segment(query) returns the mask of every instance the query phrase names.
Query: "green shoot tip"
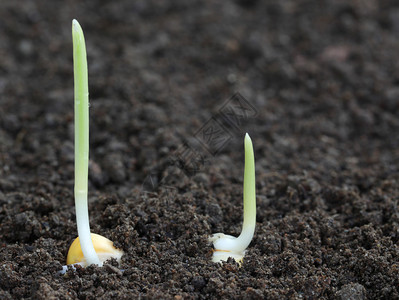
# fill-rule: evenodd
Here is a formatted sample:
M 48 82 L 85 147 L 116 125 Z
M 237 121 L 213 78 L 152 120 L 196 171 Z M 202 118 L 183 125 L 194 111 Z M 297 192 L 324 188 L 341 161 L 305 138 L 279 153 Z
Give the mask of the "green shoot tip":
M 78 31 L 81 30 L 81 27 L 79 23 L 76 19 L 73 19 L 72 22 L 72 28 L 74 31 Z

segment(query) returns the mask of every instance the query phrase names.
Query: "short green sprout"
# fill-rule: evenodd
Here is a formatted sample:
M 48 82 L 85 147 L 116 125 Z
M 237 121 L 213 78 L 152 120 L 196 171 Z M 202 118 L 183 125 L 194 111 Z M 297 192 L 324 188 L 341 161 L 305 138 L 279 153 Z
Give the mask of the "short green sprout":
M 78 21 L 73 20 L 72 25 L 73 47 L 74 76 L 75 94 L 74 108 L 75 112 L 75 201 L 76 216 L 78 232 L 79 237 L 73 242 L 68 252 L 67 264 L 73 264 L 77 263 L 83 266 L 94 264 L 101 266 L 105 260 L 112 258 L 120 259 L 123 253 L 122 251 L 115 248 L 111 241 L 101 236 L 90 233 L 87 196 L 88 192 L 88 170 L 89 148 L 89 104 L 87 58 L 84 36 L 82 29 Z
M 217 262 L 227 261 L 228 258 L 231 257 L 241 264 L 247 247 L 249 246 L 254 234 L 256 222 L 256 200 L 255 177 L 255 167 L 254 154 L 252 142 L 250 137 L 247 132 L 244 139 L 245 155 L 245 164 L 243 189 L 244 217 L 242 231 L 238 238 L 220 233 L 213 234 L 208 240 L 213 243 L 214 249 L 212 261 Z

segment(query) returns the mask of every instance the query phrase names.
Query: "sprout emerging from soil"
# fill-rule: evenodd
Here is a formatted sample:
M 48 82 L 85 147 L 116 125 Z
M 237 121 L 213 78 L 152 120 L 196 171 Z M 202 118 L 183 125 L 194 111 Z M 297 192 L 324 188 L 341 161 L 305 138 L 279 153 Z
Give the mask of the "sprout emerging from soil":
M 245 164 L 243 189 L 244 217 L 242 231 L 238 238 L 220 233 L 213 234 L 208 240 L 213 243 L 214 249 L 212 261 L 215 262 L 219 262 L 226 261 L 230 257 L 234 258 L 237 262 L 241 264 L 246 250 L 252 239 L 254 234 L 256 222 L 256 200 L 255 177 L 255 167 L 253 147 L 251 139 L 247 133 L 244 140 L 245 152 Z
M 75 96 L 75 200 L 76 218 L 79 237 L 72 243 L 68 252 L 67 264 L 79 264 L 83 266 L 94 264 L 102 266 L 104 261 L 111 258 L 115 258 L 119 261 L 123 253 L 121 250 L 116 249 L 111 241 L 102 236 L 90 233 L 87 196 L 88 192 L 88 168 L 89 146 L 89 122 L 88 81 L 87 60 L 85 42 L 83 32 L 79 23 L 74 19 L 72 25 L 73 47 L 74 74 Z

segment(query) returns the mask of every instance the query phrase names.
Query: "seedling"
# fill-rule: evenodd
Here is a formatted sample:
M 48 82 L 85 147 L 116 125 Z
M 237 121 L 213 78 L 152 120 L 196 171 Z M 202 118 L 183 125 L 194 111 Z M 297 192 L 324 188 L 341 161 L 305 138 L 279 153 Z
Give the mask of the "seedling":
M 83 266 L 94 264 L 102 266 L 104 261 L 111 258 L 115 258 L 119 261 L 123 253 L 121 250 L 116 249 L 111 241 L 106 238 L 99 235 L 90 233 L 87 196 L 88 190 L 88 168 L 89 146 L 89 112 L 87 56 L 84 37 L 82 29 L 78 21 L 72 20 L 73 51 L 75 102 L 74 100 L 75 118 L 75 204 L 78 235 L 70 247 L 67 258 L 67 264 L 79 264 Z
M 219 262 L 226 261 L 230 257 L 234 258 L 240 265 L 246 252 L 246 250 L 252 239 L 254 234 L 256 222 L 256 200 L 255 177 L 255 167 L 253 147 L 251 139 L 247 133 L 244 140 L 245 154 L 244 182 L 243 187 L 244 217 L 242 230 L 241 234 L 237 238 L 230 235 L 226 235 L 222 233 L 213 234 L 208 241 L 213 242 L 214 250 L 212 260 L 214 262 Z

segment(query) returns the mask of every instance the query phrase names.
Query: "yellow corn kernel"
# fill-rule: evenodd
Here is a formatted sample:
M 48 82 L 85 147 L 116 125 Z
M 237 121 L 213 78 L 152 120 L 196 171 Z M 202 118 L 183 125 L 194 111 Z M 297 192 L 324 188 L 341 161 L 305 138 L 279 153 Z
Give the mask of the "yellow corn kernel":
M 228 250 L 219 250 L 215 249 L 214 248 L 213 253 L 212 261 L 216 263 L 220 263 L 224 261 L 227 261 L 229 257 L 233 258 L 238 264 L 241 267 L 245 253 L 246 252 L 240 253 L 235 253 Z
M 91 233 L 91 237 L 93 244 L 95 250 L 99 258 L 102 263 L 111 258 L 115 258 L 119 264 L 122 254 L 123 256 L 123 251 L 118 249 L 113 246 L 113 242 L 106 238 L 102 236 L 97 234 Z M 67 264 L 74 264 L 78 263 L 83 266 L 87 266 L 80 244 L 79 237 L 77 237 L 70 246 L 67 257 Z

